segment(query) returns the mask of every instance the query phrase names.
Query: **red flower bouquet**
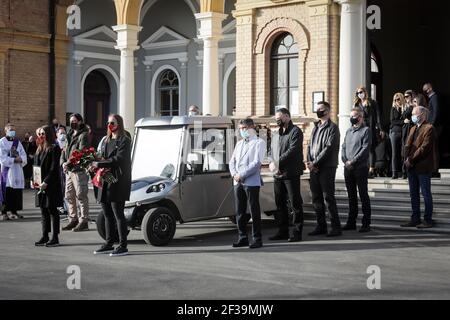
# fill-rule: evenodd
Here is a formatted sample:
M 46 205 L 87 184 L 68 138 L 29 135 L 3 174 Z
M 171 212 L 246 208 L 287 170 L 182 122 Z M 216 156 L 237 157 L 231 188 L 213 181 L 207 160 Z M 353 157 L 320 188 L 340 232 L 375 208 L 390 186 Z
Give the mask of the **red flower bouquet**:
M 70 171 L 83 169 L 81 170 L 89 171 L 93 162 L 101 160 L 101 159 L 96 153 L 96 149 L 92 147 L 90 148 L 84 148 L 82 151 L 76 150 L 73 151 L 69 158 L 69 164 L 68 168 Z M 111 184 L 116 183 L 118 180 L 114 176 L 110 170 L 105 168 L 97 168 L 93 171 L 95 175 L 92 180 L 93 185 L 98 188 L 102 188 L 104 182 Z

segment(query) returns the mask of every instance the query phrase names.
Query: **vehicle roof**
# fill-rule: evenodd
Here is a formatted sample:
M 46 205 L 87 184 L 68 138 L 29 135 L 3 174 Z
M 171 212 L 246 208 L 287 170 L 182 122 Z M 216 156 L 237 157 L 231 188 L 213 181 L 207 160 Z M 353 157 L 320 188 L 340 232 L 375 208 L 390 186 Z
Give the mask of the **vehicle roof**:
M 184 116 L 169 117 L 151 117 L 140 119 L 136 124 L 137 128 L 147 127 L 170 126 L 175 126 L 194 125 L 195 122 L 202 122 L 202 125 L 227 125 L 232 124 L 232 119 L 229 117 L 222 117 L 200 116 L 192 116 L 194 117 Z

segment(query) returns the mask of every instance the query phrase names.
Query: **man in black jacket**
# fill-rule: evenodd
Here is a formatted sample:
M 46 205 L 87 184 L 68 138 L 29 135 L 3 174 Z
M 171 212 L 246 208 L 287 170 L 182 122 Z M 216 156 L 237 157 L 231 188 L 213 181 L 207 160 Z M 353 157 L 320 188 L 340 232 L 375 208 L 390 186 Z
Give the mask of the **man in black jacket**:
M 303 220 L 303 202 L 300 191 L 300 178 L 303 173 L 304 168 L 302 147 L 303 145 L 303 131 L 292 123 L 289 110 L 282 108 L 277 111 L 276 116 L 277 123 L 279 127 L 279 152 L 273 155 L 275 159 L 270 165 L 270 169 L 275 173 L 275 182 L 274 186 L 275 198 L 278 213 L 275 216 L 279 229 L 277 234 L 269 239 L 270 241 L 283 240 L 287 240 L 290 242 L 297 242 L 302 240 Z M 288 198 L 289 199 L 293 215 L 293 220 L 294 226 L 293 235 L 289 238 L 289 215 L 287 203 Z
M 338 164 L 340 137 L 339 127 L 330 120 L 331 108 L 329 102 L 319 102 L 318 107 L 317 114 L 320 121 L 316 123 L 311 136 L 311 141 L 308 150 L 308 159 L 307 166 L 310 172 L 310 186 L 313 204 L 317 217 L 317 226 L 315 230 L 308 235 L 315 236 L 325 234 L 329 237 L 334 237 L 342 235 L 341 226 L 335 196 L 335 177 Z M 331 219 L 332 230 L 328 233 L 325 212 L 325 207 L 324 200 L 325 200 Z
M 440 150 L 439 151 L 440 142 L 439 142 L 443 127 L 442 128 L 441 122 L 441 118 L 440 99 L 439 95 L 435 92 L 431 83 L 426 83 L 423 87 L 423 92 L 428 98 L 428 105 L 429 113 L 427 122 L 433 125 L 435 129 L 437 142 L 436 143 L 436 155 L 435 159 L 436 163 L 436 169 L 434 173 L 433 172 L 433 177 L 440 178 L 439 174 Z

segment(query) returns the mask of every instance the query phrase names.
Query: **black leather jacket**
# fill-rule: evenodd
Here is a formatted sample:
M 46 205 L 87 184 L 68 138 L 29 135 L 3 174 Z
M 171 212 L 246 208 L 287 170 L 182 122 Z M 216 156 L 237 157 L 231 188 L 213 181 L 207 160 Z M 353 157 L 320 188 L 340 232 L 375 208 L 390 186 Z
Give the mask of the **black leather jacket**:
M 293 124 L 291 120 L 287 129 L 283 133 L 283 128 L 280 128 L 279 133 L 279 170 L 281 174 L 281 178 L 285 178 L 296 177 L 302 175 L 305 168 L 303 160 L 303 133 L 301 129 Z
M 338 126 L 330 120 L 318 133 L 320 122 L 315 123 L 315 127 L 313 129 L 311 137 L 311 141 L 308 147 L 308 162 L 312 162 L 317 169 L 324 168 L 335 168 L 338 166 L 338 162 L 340 145 L 340 132 Z M 316 133 L 320 135 L 317 139 L 317 156 L 313 159 L 311 155 L 311 151 L 313 147 L 314 137 Z

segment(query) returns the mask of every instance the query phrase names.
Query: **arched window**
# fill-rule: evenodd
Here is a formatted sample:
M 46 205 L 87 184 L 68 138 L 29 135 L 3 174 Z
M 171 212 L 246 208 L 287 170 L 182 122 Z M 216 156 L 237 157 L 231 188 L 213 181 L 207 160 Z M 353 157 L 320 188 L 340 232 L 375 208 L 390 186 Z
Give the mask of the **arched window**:
M 158 88 L 159 92 L 159 108 L 161 116 L 179 116 L 179 80 L 175 72 L 171 70 L 166 70 L 161 73 L 159 80 L 159 84 Z
M 298 46 L 291 34 L 287 33 L 282 33 L 275 41 L 272 48 L 271 57 L 271 104 L 272 108 L 271 113 L 274 114 L 279 108 L 288 108 L 292 114 L 299 114 L 299 108 L 298 103 L 299 99 L 298 80 Z

